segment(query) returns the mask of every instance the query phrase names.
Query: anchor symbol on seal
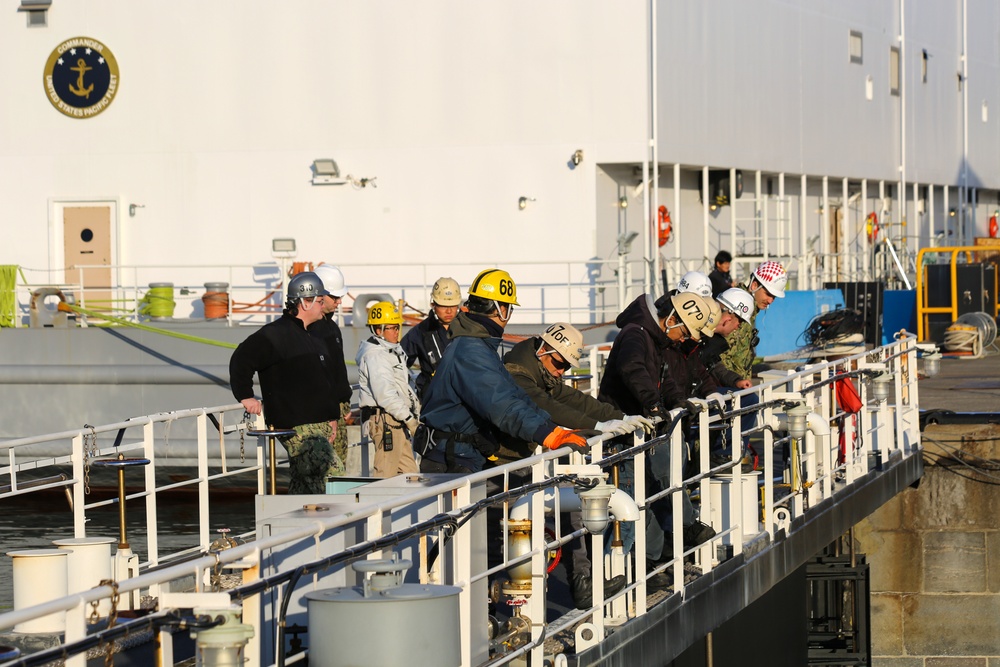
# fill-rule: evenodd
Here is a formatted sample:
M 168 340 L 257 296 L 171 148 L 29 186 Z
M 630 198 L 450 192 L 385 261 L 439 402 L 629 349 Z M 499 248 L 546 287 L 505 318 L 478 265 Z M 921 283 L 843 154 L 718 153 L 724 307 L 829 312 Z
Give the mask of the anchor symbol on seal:
M 89 98 L 90 93 L 94 90 L 94 86 L 93 82 L 89 87 L 84 88 L 84 74 L 94 68 L 88 66 L 83 58 L 77 60 L 77 66 L 69 68 L 73 71 L 78 72 L 76 88 L 71 83 L 68 90 L 78 96 Z

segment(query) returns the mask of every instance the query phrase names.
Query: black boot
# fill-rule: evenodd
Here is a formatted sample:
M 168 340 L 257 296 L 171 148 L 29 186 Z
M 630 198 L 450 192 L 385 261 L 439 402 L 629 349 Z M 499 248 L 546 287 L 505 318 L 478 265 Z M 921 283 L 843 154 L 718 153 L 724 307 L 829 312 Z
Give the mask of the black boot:
M 699 521 L 695 521 L 694 523 L 683 527 L 683 540 L 685 551 L 703 543 L 712 537 L 716 535 L 716 531 L 709 525 Z
M 592 577 L 590 572 L 574 573 L 571 580 L 571 590 L 575 607 L 582 610 L 590 609 L 593 604 L 592 586 L 591 581 Z M 626 578 L 623 574 L 605 580 L 604 595 L 605 600 L 621 591 L 626 586 Z
M 670 576 L 671 569 L 668 568 L 660 572 L 652 575 L 647 578 L 647 592 L 661 591 L 669 589 L 673 584 L 671 574 Z M 663 564 L 659 561 L 647 560 L 647 573 Z

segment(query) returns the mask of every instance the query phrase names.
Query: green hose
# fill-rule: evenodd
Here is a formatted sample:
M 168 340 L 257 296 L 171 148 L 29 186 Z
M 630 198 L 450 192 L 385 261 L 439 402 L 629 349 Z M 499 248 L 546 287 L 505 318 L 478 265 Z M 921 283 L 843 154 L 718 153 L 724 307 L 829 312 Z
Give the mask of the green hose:
M 85 309 L 73 304 L 62 303 L 58 305 L 60 310 L 69 310 L 91 317 L 100 318 L 112 323 L 185 340 L 232 349 L 236 348 L 238 344 L 209 339 L 157 328 L 148 325 L 132 322 L 95 311 Z
M 26 282 L 22 273 L 17 265 L 0 265 L 0 328 L 10 328 L 16 326 L 16 283 L 17 275 L 21 273 L 22 282 Z
M 90 317 L 103 319 L 113 324 L 135 328 L 153 333 L 160 334 L 193 342 L 205 344 L 231 349 L 235 349 L 239 344 L 215 340 L 167 330 L 143 324 L 137 323 L 80 307 L 74 304 L 60 303 L 59 309 L 65 311 L 71 311 Z M 357 365 L 354 359 L 345 359 L 345 363 L 350 366 Z
M 173 283 L 151 283 L 150 288 L 140 302 L 139 313 L 156 318 L 169 318 L 173 317 L 174 310 L 176 303 L 173 298 Z

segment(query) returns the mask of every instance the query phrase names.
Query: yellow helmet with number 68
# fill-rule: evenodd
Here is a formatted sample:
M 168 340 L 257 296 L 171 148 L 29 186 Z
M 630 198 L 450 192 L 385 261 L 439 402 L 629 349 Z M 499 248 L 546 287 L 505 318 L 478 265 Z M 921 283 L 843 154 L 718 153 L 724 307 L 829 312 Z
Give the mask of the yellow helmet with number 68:
M 403 318 L 392 302 L 382 301 L 373 304 L 368 310 L 366 325 L 371 326 L 398 325 L 403 325 Z
M 516 297 L 516 286 L 509 274 L 505 271 L 495 268 L 482 271 L 475 279 L 469 289 L 469 295 L 512 305 L 519 306 Z

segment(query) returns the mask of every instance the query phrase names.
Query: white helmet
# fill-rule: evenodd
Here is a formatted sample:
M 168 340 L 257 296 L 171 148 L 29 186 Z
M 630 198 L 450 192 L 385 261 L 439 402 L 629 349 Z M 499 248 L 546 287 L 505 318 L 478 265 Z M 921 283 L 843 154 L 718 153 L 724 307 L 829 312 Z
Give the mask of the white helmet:
M 722 312 L 721 307 L 715 299 L 708 297 L 705 300 L 709 308 L 709 318 L 707 323 L 702 329 L 701 333 L 709 337 L 714 337 L 716 326 L 721 322 Z
M 676 313 L 689 332 L 690 336 L 693 340 L 700 340 L 700 336 L 703 330 L 710 322 L 710 308 L 706 299 L 695 293 L 679 293 L 671 297 L 671 301 Z
M 431 302 L 439 306 L 457 306 L 461 305 L 462 299 L 460 286 L 453 278 L 447 277 L 441 277 L 434 283 L 431 293 Z
M 564 358 L 572 367 L 579 368 L 583 354 L 583 337 L 580 331 L 570 324 L 565 322 L 558 322 L 549 326 L 541 335 L 541 339 Z
M 711 281 L 707 275 L 696 271 L 688 271 L 679 281 L 676 288 L 677 292 L 682 293 L 694 293 L 705 298 L 711 298 L 712 294 L 712 286 Z
M 731 311 L 744 321 L 750 324 L 755 308 L 755 303 L 752 295 L 748 292 L 740 288 L 731 288 L 721 292 L 717 299 L 719 303 L 726 308 Z
M 328 264 L 323 263 L 316 267 L 314 272 L 320 277 L 326 290 L 332 295 L 338 297 L 344 297 L 347 293 L 344 275 L 338 267 Z
M 784 298 L 785 294 L 784 292 L 787 281 L 787 274 L 781 264 L 775 261 L 762 262 L 752 273 L 752 278 L 756 279 L 771 295 L 777 298 Z

